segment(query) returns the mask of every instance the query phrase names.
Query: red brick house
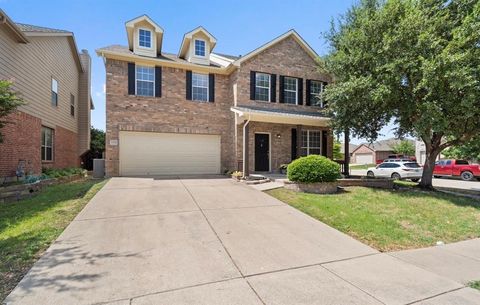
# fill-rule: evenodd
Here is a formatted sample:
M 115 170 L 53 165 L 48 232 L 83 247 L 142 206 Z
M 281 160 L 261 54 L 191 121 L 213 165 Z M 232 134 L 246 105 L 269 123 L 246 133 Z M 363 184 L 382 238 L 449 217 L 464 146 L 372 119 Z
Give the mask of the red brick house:
M 97 54 L 105 59 L 107 124 L 106 133 L 106 172 L 108 176 L 202 174 L 215 174 L 238 169 L 244 171 L 245 175 L 254 172 L 275 172 L 284 164 L 299 156 L 313 154 L 332 156 L 333 136 L 324 109 L 325 103 L 322 97 L 323 88 L 332 79 L 319 71 L 316 62 L 318 56 L 296 31 L 291 30 L 241 57 L 212 52 L 217 44 L 216 38 L 203 27 L 199 27 L 185 34 L 177 55 L 162 50 L 163 29 L 147 16 L 143 15 L 126 23 L 128 46 L 114 45 L 98 49 Z
M 59 168 L 80 166 L 79 156 L 90 148 L 90 112 L 93 107 L 90 95 L 90 57 L 87 51 L 78 52 L 73 34 L 67 31 L 17 23 L 13 22 L 4 12 L 0 10 L 0 79 L 12 80 L 14 89 L 27 102 L 8 118 L 13 124 L 9 124 L 1 130 L 5 140 L 0 145 L 0 178 L 9 178 L 16 177 L 19 168 L 26 174 L 40 174 L 43 167 L 54 167 Z

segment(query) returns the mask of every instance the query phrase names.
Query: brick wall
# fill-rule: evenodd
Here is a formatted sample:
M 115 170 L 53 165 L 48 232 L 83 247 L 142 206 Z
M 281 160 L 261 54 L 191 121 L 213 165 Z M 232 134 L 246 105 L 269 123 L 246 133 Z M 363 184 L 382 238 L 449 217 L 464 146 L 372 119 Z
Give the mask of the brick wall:
M 17 168 L 20 160 L 26 160 L 26 170 L 38 175 L 41 171 L 41 156 L 40 152 L 41 134 L 41 119 L 19 111 L 6 118 L 13 124 L 7 124 L 1 131 L 3 138 L 3 143 L 0 143 L 0 177 L 15 177 Z
M 49 162 L 41 161 L 41 132 L 42 124 L 41 119 L 19 111 L 7 117 L 14 124 L 9 124 L 1 130 L 5 140 L 0 145 L 0 177 L 15 177 L 17 168 L 20 160 L 25 160 L 27 174 L 40 174 L 43 167 L 53 167 L 57 168 L 74 167 L 78 167 L 80 163 L 77 149 L 78 145 L 77 135 L 76 133 L 58 126 L 54 130 L 54 162 Z
M 215 75 L 215 103 L 204 103 L 186 100 L 186 71 L 182 69 L 162 67 L 162 97 L 145 97 L 128 95 L 128 89 L 127 62 L 108 59 L 106 63 L 106 108 L 107 114 L 106 127 L 106 176 L 119 176 L 119 145 L 114 146 L 110 145 L 110 140 L 119 140 L 119 131 L 140 131 L 151 132 L 208 134 L 221 135 L 221 169 L 234 169 L 234 142 L 233 115 L 230 109 L 232 103 L 229 95 L 228 76 L 220 75 Z

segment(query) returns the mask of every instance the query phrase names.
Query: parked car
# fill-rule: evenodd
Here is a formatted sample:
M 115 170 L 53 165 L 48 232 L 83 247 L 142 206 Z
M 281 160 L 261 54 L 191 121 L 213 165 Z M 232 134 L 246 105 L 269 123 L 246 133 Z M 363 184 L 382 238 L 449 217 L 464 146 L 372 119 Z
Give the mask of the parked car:
M 465 160 L 449 159 L 436 161 L 433 174 L 435 178 L 442 177 L 459 177 L 465 181 L 470 181 L 476 179 L 474 178 L 480 179 L 480 165 L 476 164 L 469 164 L 469 162 Z
M 405 179 L 409 179 L 414 182 L 418 182 L 422 176 L 423 168 L 415 162 L 385 162 L 375 167 L 369 168 L 367 170 L 367 177 L 372 178 L 382 178 Z
M 389 159 L 385 159 L 382 163 L 393 162 L 412 162 L 412 160 L 404 158 L 387 158 Z
M 407 156 L 399 154 L 395 154 L 397 155 L 388 155 L 388 158 L 383 160 L 376 160 L 376 164 L 380 164 L 386 162 L 416 162 L 416 158 L 413 156 Z

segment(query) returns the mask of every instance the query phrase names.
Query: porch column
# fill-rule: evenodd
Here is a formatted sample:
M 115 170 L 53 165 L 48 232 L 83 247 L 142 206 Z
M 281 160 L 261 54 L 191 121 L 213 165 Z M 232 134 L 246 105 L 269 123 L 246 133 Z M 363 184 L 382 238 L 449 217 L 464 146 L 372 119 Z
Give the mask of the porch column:
M 343 173 L 345 177 L 349 177 L 349 162 L 350 158 L 349 153 L 350 155 L 349 148 L 349 129 L 346 129 L 344 132 L 344 171 Z
M 249 124 L 249 120 L 244 123 L 243 130 L 243 177 L 248 177 L 249 175 Z
M 302 139 L 302 125 L 297 125 L 296 128 L 297 132 L 297 136 L 296 141 L 297 139 L 296 148 L 296 156 L 297 158 L 301 157 L 301 153 Z

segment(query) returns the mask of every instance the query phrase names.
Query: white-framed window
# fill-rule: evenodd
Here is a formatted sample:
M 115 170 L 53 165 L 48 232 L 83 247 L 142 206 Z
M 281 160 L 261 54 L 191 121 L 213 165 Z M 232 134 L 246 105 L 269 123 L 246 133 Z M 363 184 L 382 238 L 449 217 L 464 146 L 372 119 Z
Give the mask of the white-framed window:
M 75 117 L 75 97 L 72 93 L 70 96 L 70 112 L 71 116 Z
M 298 78 L 284 77 L 284 103 L 289 104 L 297 104 L 298 88 Z
M 149 67 L 136 65 L 136 95 L 143 96 L 154 96 L 155 92 L 155 67 Z
M 51 102 L 52 106 L 58 106 L 58 84 L 57 80 L 56 80 L 52 78 L 51 83 Z
M 318 106 L 322 108 L 326 105 L 325 104 L 323 99 L 324 83 L 320 81 L 316 81 L 312 80 L 311 82 L 310 80 L 310 105 L 314 106 Z
M 301 155 L 304 156 L 315 154 L 320 155 L 321 153 L 321 131 L 303 130 L 302 131 L 302 138 Z
M 208 102 L 209 98 L 209 75 L 207 74 L 192 73 L 192 100 L 204 102 Z
M 194 52 L 195 56 L 204 57 L 206 56 L 206 42 L 203 40 L 199 39 L 195 39 L 194 42 Z
M 147 48 L 151 48 L 152 46 L 152 31 L 146 29 L 142 29 L 140 28 L 138 32 L 139 46 L 142 47 Z
M 54 135 L 53 129 L 46 127 L 42 126 L 41 133 L 41 160 L 44 161 L 53 161 L 53 133 Z
M 271 86 L 270 88 L 271 80 L 271 76 L 270 74 L 262 73 L 256 73 L 255 76 L 256 80 L 255 81 L 255 100 L 264 101 L 270 102 L 270 94 Z

